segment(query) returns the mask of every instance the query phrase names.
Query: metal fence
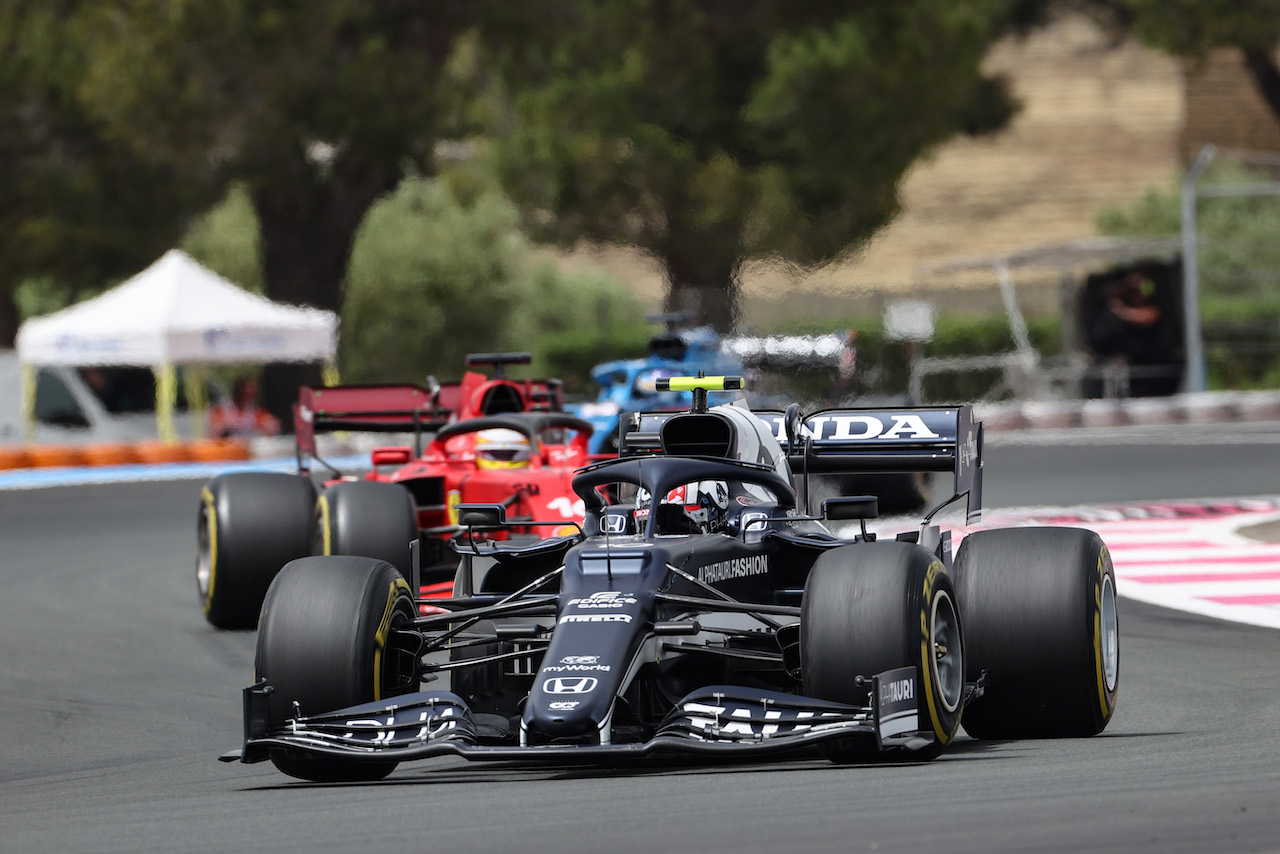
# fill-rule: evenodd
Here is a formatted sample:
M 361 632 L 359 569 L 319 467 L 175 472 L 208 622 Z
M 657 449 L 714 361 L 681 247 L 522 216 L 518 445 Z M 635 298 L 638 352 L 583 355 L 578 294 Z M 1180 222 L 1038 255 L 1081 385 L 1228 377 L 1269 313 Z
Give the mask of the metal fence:
M 1188 391 L 1204 390 L 1212 377 L 1215 385 L 1266 384 L 1269 374 L 1280 383 L 1280 374 L 1271 367 L 1280 355 L 1280 154 L 1226 150 L 1208 144 L 1200 151 L 1181 182 L 1181 249 L 1184 261 L 1184 311 Z
M 916 269 L 912 287 L 859 288 L 853 295 L 792 293 L 761 308 L 760 315 L 840 319 L 853 315 L 878 319 L 855 340 L 863 392 L 910 395 L 920 402 L 967 400 L 1043 400 L 1160 395 L 1211 388 L 1280 388 L 1280 154 L 1222 150 L 1209 146 L 1202 150 L 1180 181 L 1180 194 L 1154 195 L 1156 209 L 1134 217 L 1164 236 L 1099 237 L 1027 247 L 999 255 L 963 259 Z M 1107 346 L 1099 327 L 1129 277 L 1135 276 L 1138 289 L 1152 288 L 1161 316 L 1158 335 L 1148 335 L 1148 353 L 1132 346 Z M 935 318 L 1003 318 L 1004 330 L 969 350 L 957 349 L 951 336 L 916 330 L 893 336 L 891 315 L 903 303 L 930 305 Z

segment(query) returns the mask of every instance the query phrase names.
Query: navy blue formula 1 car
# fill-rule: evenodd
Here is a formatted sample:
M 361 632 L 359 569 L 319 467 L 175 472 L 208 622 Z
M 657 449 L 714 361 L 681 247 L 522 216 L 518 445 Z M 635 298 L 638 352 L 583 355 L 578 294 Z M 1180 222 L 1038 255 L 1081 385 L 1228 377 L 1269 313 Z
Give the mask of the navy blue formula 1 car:
M 454 598 L 430 600 L 436 613 L 420 616 L 417 583 L 383 561 L 355 556 L 308 556 L 286 564 L 267 592 L 260 619 L 254 685 L 244 689 L 244 741 L 223 761 L 272 761 L 284 774 L 315 781 L 379 780 L 404 761 L 446 754 L 472 759 L 609 764 L 631 757 L 771 755 L 815 747 L 836 763 L 934 759 L 963 729 L 978 739 L 1093 735 L 1105 728 L 1114 711 L 1118 676 L 1118 628 L 1114 572 L 1106 547 L 1095 533 L 1081 529 L 1020 528 L 973 531 L 952 556 L 950 535 L 929 517 L 892 539 L 866 532 L 877 503 L 869 496 L 830 498 L 812 515 L 801 497 L 810 474 L 925 470 L 949 473 L 973 523 L 981 509 L 982 433 L 968 406 L 878 410 L 754 413 L 739 402 L 708 408 L 707 391 L 741 387 L 739 377 L 663 379 L 672 390 L 694 391 L 692 410 L 633 415 L 617 458 L 579 469 L 572 486 L 586 509 L 578 534 L 521 542 L 480 536 L 505 524 L 502 505 L 462 504 Z M 839 520 L 861 531 L 844 539 L 827 526 Z

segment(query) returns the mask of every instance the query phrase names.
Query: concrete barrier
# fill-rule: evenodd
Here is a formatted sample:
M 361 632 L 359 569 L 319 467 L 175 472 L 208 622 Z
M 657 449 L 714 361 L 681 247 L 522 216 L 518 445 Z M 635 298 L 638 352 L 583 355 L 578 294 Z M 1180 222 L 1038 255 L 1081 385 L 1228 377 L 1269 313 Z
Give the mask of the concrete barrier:
M 1141 426 L 1187 423 L 1219 423 L 1280 420 L 1280 390 L 1203 392 L 1162 397 L 1130 398 L 1098 400 L 1046 400 L 1040 401 L 979 403 L 975 405 L 975 413 L 989 431 L 994 432 L 1040 429 Z

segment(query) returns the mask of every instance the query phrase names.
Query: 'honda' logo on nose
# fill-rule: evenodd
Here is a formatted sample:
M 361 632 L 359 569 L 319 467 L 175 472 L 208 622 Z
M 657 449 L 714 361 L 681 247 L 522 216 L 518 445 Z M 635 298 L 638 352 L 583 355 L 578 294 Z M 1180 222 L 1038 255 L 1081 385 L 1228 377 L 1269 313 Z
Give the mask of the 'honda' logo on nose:
M 545 680 L 543 684 L 543 690 L 550 694 L 584 694 L 593 691 L 598 683 L 598 679 L 591 677 L 558 677 Z
M 627 527 L 627 520 L 625 515 L 621 514 L 606 514 L 603 520 L 603 529 L 606 534 L 625 534 Z

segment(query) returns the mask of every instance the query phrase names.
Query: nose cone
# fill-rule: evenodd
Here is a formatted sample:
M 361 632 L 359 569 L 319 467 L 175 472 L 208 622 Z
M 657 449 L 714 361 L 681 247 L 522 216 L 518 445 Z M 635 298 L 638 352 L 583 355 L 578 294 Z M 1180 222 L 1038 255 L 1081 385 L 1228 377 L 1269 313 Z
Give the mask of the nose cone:
M 546 739 L 575 739 L 599 733 L 609 716 L 616 687 L 616 678 L 610 678 L 612 674 L 601 672 L 597 675 L 545 676 L 545 670 L 536 683 L 526 707 L 526 727 Z
M 652 598 L 627 592 L 595 591 L 566 597 L 540 671 L 533 684 L 522 718 L 523 730 L 536 742 L 570 739 L 609 743 L 609 722 L 615 697 L 621 689 L 624 677 L 652 623 Z

